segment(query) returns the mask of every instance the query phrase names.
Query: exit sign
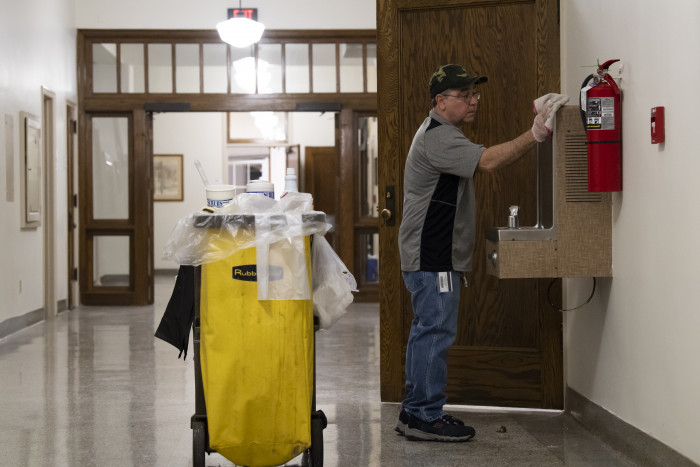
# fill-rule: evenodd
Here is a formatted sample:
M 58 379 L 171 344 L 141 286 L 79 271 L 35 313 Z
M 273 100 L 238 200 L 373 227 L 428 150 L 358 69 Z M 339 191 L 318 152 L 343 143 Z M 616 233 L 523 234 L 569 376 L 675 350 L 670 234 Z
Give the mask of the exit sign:
M 229 8 L 227 11 L 228 15 L 228 19 L 241 17 L 241 18 L 245 17 L 254 21 L 257 21 L 257 8 L 239 8 L 237 9 L 233 8 Z

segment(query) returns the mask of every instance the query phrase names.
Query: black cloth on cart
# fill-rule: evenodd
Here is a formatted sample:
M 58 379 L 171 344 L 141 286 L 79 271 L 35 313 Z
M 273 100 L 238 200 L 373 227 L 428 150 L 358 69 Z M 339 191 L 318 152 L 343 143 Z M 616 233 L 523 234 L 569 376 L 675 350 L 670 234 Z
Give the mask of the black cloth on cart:
M 184 354 L 183 359 L 186 358 L 189 340 L 189 335 L 192 328 L 194 317 L 194 297 L 195 287 L 194 266 L 181 265 L 179 269 L 174 289 L 163 316 L 155 334 L 155 336 L 174 346 L 180 351 L 178 358 Z

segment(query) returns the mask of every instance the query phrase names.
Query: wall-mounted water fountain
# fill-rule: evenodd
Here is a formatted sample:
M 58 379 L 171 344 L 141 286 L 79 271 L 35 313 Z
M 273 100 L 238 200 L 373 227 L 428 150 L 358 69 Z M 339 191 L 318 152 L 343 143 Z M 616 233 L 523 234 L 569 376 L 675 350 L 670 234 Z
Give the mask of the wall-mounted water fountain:
M 504 216 L 507 221 L 505 227 L 490 227 L 486 233 L 487 272 L 501 278 L 612 277 L 612 198 L 610 193 L 590 193 L 587 187 L 587 159 L 586 138 L 577 106 L 565 106 L 558 112 L 556 128 L 551 140 L 538 144 L 535 181 L 537 185 L 536 222 L 535 226 L 521 226 L 518 221 L 518 206 L 512 206 Z

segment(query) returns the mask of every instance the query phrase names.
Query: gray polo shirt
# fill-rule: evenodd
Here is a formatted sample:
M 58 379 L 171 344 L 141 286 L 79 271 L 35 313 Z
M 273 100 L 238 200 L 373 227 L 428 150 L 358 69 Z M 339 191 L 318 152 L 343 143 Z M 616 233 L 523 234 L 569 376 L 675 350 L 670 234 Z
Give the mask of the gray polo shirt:
M 461 130 L 431 110 L 429 116 L 422 124 L 415 135 L 407 157 L 404 176 L 404 199 L 403 216 L 399 232 L 399 245 L 402 271 L 471 271 L 475 232 L 475 202 L 473 176 L 485 147 L 471 142 L 466 138 Z

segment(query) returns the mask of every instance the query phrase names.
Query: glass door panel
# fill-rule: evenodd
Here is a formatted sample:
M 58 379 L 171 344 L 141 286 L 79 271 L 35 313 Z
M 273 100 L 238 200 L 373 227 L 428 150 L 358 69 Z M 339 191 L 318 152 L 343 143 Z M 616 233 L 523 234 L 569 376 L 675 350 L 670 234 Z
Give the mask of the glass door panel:
M 313 88 L 312 92 L 319 93 L 325 92 L 329 93 L 333 93 L 337 92 L 336 79 L 336 44 L 312 44 L 312 55 L 313 65 L 312 70 Z
M 354 274 L 358 284 L 358 289 L 362 285 L 367 285 L 371 284 L 375 285 L 379 283 L 379 269 L 378 265 L 379 237 L 378 233 L 364 233 L 357 236 L 358 240 L 355 247 L 357 257 L 355 269 L 358 274 Z
M 309 73 L 309 44 L 285 44 L 285 61 L 286 93 L 306 93 L 310 92 Z
M 121 93 L 141 93 L 145 92 L 145 77 L 144 54 L 144 44 L 120 44 L 120 51 L 121 85 Z
M 360 218 L 365 217 L 378 217 L 378 150 L 377 117 L 359 117 L 358 122 L 357 134 L 358 140 L 358 160 L 359 170 L 358 185 L 359 201 L 358 206 L 359 210 L 358 214 Z
M 92 47 L 92 58 L 93 90 L 94 93 L 113 93 L 117 92 L 117 43 L 95 43 Z
M 262 94 L 279 93 L 283 93 L 282 58 L 282 49 L 281 44 L 260 44 L 258 47 L 258 69 L 257 73 L 258 85 L 258 93 Z
M 172 93 L 173 78 L 172 61 L 172 44 L 148 44 L 148 84 L 150 93 Z
M 203 44 L 203 93 L 227 93 L 227 67 L 226 44 Z
M 340 44 L 340 92 L 355 92 L 359 93 L 363 92 L 364 84 L 363 57 L 363 48 L 362 44 Z
M 125 117 L 93 117 L 92 125 L 92 219 L 129 219 L 129 119 Z
M 256 90 L 256 63 L 251 48 L 240 49 L 235 47 L 230 47 L 232 67 L 231 71 L 232 75 L 231 84 L 231 93 L 236 94 L 254 94 Z
M 176 60 L 176 93 L 200 93 L 200 67 L 199 44 L 175 44 Z
M 129 236 L 123 235 L 94 235 L 93 240 L 93 286 L 116 287 L 130 287 L 130 240 Z
M 367 84 L 367 92 L 372 93 L 377 93 L 377 48 L 376 44 L 367 44 L 366 49 L 367 50 L 366 57 L 366 62 L 367 74 L 366 78 Z

